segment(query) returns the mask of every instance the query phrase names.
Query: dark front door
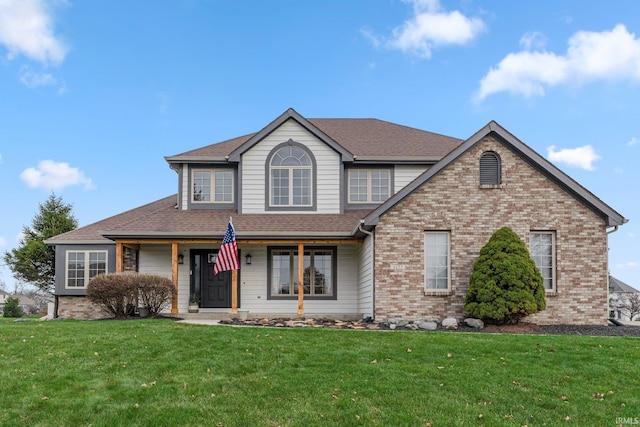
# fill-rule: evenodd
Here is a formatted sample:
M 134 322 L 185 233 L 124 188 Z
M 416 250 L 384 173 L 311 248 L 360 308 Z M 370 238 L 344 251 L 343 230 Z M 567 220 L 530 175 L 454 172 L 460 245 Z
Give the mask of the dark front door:
M 205 308 L 231 308 L 231 271 L 220 272 L 214 276 L 213 272 L 217 251 L 192 251 L 192 289 L 200 299 L 200 307 Z

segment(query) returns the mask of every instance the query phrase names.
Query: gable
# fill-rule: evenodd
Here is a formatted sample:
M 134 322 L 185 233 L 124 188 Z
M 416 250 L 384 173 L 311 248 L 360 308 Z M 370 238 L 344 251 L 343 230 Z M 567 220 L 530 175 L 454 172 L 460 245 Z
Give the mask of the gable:
M 471 149 L 489 136 L 514 153 L 519 158 L 533 167 L 548 180 L 554 183 L 573 198 L 589 208 L 593 212 L 604 220 L 605 226 L 618 226 L 628 222 L 625 218 L 571 178 L 495 122 L 492 121 L 447 155 L 440 161 L 407 186 L 369 214 L 364 220 L 365 226 L 371 227 L 376 225 L 380 217 L 411 194 L 415 190 L 433 179 L 452 164 L 457 161 Z M 478 163 L 467 171 L 461 179 L 479 176 Z M 451 182 L 451 189 L 459 187 L 459 183 Z M 518 185 L 514 181 L 512 185 Z
M 230 153 L 229 156 L 229 161 L 236 162 L 240 161 L 240 157 L 246 152 L 278 129 L 284 124 L 288 122 L 296 122 L 300 127 L 305 129 L 307 133 L 314 136 L 317 140 L 321 141 L 338 153 L 339 153 L 343 161 L 352 161 L 354 156 L 345 149 L 321 130 L 299 114 L 294 110 L 290 108 L 289 109 Z
M 341 209 L 339 196 L 340 192 L 342 170 L 341 155 L 296 120 L 288 119 L 282 123 L 263 138 L 256 142 L 241 155 L 241 209 L 243 213 L 260 213 L 269 210 L 268 196 L 269 172 L 269 160 L 274 151 L 288 144 L 300 146 L 307 151 L 313 160 L 313 182 L 314 194 L 312 195 L 314 212 L 323 213 L 339 213 Z

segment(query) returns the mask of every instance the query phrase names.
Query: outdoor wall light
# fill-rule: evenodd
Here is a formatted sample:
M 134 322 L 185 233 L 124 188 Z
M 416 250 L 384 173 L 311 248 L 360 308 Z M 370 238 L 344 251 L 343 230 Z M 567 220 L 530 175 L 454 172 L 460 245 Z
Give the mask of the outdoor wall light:
M 245 258 L 246 258 L 246 265 L 251 265 L 252 263 L 252 258 L 251 254 L 247 254 Z
M 184 255 L 181 253 L 179 253 L 178 258 L 178 264 L 184 264 Z

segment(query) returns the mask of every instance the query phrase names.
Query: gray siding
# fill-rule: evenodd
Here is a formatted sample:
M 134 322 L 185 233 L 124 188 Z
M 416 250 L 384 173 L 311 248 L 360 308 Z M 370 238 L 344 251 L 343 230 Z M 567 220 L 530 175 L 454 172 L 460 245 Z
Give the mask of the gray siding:
M 115 252 L 115 244 L 106 244 L 104 245 L 56 245 L 55 249 L 56 253 L 55 260 L 55 295 L 86 295 L 86 288 L 74 289 L 69 289 L 65 287 L 66 279 L 66 251 L 107 251 L 107 273 L 115 273 L 115 263 L 116 259 Z

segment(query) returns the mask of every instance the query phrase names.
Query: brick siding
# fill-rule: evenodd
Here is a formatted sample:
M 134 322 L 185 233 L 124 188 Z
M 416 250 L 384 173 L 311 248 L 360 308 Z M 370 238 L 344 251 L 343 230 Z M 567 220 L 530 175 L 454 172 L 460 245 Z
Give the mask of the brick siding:
M 497 140 L 488 136 L 382 216 L 375 230 L 375 304 L 377 321 L 397 316 L 408 319 L 423 318 L 465 317 L 464 302 L 473 265 L 481 249 L 496 230 L 504 226 L 512 228 L 528 246 L 530 231 L 556 231 L 556 293 L 546 295 L 547 309 L 524 320 L 540 324 L 606 324 L 608 315 L 607 288 L 607 239 L 605 223 L 602 219 Z M 451 292 L 447 295 L 426 295 L 425 290 L 424 263 L 424 231 L 444 231 L 451 232 Z M 495 151 L 501 156 L 502 185 L 497 188 L 479 188 L 479 158 L 487 150 Z
M 85 296 L 58 296 L 58 317 L 66 319 L 72 318 L 82 320 L 94 320 L 108 318 L 109 316 L 98 306 L 89 301 L 89 299 Z

